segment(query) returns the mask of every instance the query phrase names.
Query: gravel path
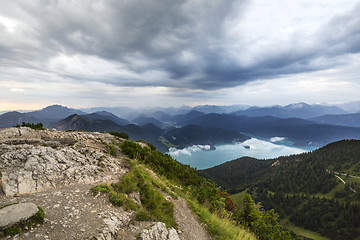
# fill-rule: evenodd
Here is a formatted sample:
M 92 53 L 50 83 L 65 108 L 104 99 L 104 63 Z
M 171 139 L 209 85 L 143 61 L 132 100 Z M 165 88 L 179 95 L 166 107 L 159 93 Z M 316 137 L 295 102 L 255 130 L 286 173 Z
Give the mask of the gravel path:
M 109 202 L 109 197 L 105 194 L 100 194 L 94 198 L 90 189 L 93 185 L 80 185 L 76 186 L 66 187 L 59 189 L 53 189 L 38 193 L 20 195 L 20 197 L 10 197 L 0 196 L 0 205 L 11 202 L 31 202 L 43 208 L 46 215 L 44 224 L 34 228 L 27 232 L 18 236 L 13 237 L 12 239 L 35 239 L 39 240 L 44 239 L 88 239 L 104 232 L 108 230 L 104 220 L 106 218 L 116 218 L 126 224 L 131 220 L 130 213 L 125 211 L 121 208 L 115 207 Z
M 178 224 L 178 228 L 181 232 L 179 236 L 181 240 L 188 240 L 192 239 L 201 240 L 207 240 L 212 239 L 205 229 L 204 228 L 197 220 L 195 215 L 191 210 L 186 202 L 183 198 L 177 198 L 179 199 L 173 201 L 175 205 L 175 209 L 174 214 L 175 219 Z

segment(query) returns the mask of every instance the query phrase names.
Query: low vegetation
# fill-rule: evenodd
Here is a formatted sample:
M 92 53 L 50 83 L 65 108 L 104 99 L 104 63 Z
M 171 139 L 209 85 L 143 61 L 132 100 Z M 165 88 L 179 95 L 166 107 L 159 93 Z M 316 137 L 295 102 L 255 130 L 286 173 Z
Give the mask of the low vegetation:
M 236 239 L 240 239 L 249 240 L 256 239 L 254 235 L 248 231 L 234 223 L 230 216 L 224 217 L 226 216 L 221 216 L 220 212 L 213 212 L 209 211 L 209 208 L 205 206 L 200 204 L 196 201 L 191 198 L 191 196 L 184 196 L 194 213 L 198 215 L 199 219 L 204 223 L 210 235 L 220 240 Z
M 125 133 L 121 132 L 110 131 L 109 134 L 110 134 L 116 137 L 126 139 L 128 140 L 129 139 L 129 135 Z
M 148 172 L 144 166 L 132 164 L 130 172 L 123 176 L 120 182 L 110 185 L 105 184 L 96 186 L 91 189 L 95 195 L 101 192 L 106 192 L 109 194 L 109 198 L 112 203 L 117 206 L 123 206 L 127 209 L 134 210 L 136 211 L 136 215 L 135 219 L 139 221 L 146 221 L 150 220 L 155 221 L 160 221 L 165 223 L 167 227 L 172 227 L 176 228 L 177 226 L 173 216 L 174 210 L 174 206 L 170 201 L 166 201 L 164 197 L 157 189 L 166 188 Z M 140 194 L 141 205 L 136 204 L 134 200 L 132 199 L 131 194 L 136 194 Z
M 27 123 L 23 122 L 20 126 L 18 123 L 15 127 L 28 127 L 35 130 L 43 130 L 46 128 L 43 128 L 43 124 L 41 122 L 36 124 L 32 123 Z

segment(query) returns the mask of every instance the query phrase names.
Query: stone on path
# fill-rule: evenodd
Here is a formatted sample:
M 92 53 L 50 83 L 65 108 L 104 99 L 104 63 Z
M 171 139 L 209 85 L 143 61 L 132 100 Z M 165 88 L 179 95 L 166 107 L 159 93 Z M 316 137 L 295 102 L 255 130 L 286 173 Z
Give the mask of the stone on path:
M 167 229 L 165 224 L 161 222 L 157 222 L 150 230 L 143 230 L 140 235 L 139 239 L 142 240 L 155 240 L 153 239 L 160 240 L 180 240 L 178 235 L 175 229 L 173 228 Z
M 18 204 L 14 204 L 0 209 L 0 229 L 4 229 L 12 226 L 16 224 L 27 220 L 33 216 L 38 212 L 38 208 L 35 204 L 31 203 L 20 203 Z

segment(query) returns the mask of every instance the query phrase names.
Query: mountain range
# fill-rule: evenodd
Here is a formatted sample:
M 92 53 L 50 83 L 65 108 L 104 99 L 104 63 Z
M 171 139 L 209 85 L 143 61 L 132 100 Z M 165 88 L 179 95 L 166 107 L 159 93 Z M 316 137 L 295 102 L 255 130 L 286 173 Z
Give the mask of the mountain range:
M 347 112 L 336 106 L 311 105 L 304 103 L 295 103 L 297 104 L 292 104 L 284 106 L 285 107 L 280 106 L 266 107 L 252 107 L 245 110 L 240 110 L 232 113 L 235 115 L 242 116 L 249 116 L 253 117 L 264 116 L 268 115 L 283 118 L 301 118 L 306 119 L 310 118 L 317 117 L 328 114 L 343 114 Z
M 289 104 L 283 107 L 277 106 L 260 108 L 256 107 L 247 108 L 241 105 L 227 106 L 219 106 L 205 105 L 192 108 L 184 106 L 180 108 L 156 108 L 148 109 L 141 113 L 133 111 L 129 108 L 105 108 L 110 111 L 116 109 L 115 113 L 106 111 L 102 108 L 93 108 L 96 112 L 89 113 L 82 110 L 73 109 L 58 105 L 49 106 L 41 110 L 24 113 L 16 112 L 8 112 L 0 115 L 0 127 L 8 127 L 25 122 L 33 123 L 42 122 L 45 128 L 55 128 L 61 130 L 80 130 L 106 132 L 111 131 L 125 132 L 134 140 L 142 139 L 151 142 L 162 151 L 167 151 L 170 146 L 183 147 L 193 144 L 209 144 L 213 146 L 220 143 L 229 143 L 235 141 L 242 141 L 252 136 L 269 139 L 273 137 L 283 137 L 299 146 L 321 146 L 331 142 L 346 139 L 360 139 L 360 113 L 347 113 L 337 106 L 311 105 L 305 103 Z M 133 116 L 125 119 L 123 116 Z
M 0 115 L 0 128 L 4 128 L 20 124 L 23 122 L 31 123 L 35 123 L 40 122 L 40 120 L 34 117 L 15 111 L 11 111 L 13 112 L 7 112 Z
M 339 125 L 346 126 L 356 127 L 360 127 L 360 113 L 354 113 L 350 114 L 346 114 L 330 115 L 324 115 L 319 117 L 311 118 L 310 120 L 318 123 L 325 124 Z

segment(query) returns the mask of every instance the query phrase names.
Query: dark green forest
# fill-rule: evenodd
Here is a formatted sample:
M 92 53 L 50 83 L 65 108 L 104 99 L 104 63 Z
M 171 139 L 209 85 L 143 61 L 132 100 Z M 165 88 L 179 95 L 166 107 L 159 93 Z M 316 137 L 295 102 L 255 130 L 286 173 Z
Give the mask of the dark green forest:
M 316 232 L 331 239 L 358 239 L 360 235 L 360 178 L 356 178 L 360 175 L 360 141 L 354 140 L 343 140 L 328 145 L 313 152 L 267 160 L 259 160 L 251 158 L 240 158 L 209 169 L 197 171 L 203 176 L 212 180 L 231 193 L 246 191 L 251 194 L 254 200 L 261 203 L 265 210 L 275 209 L 281 219 L 287 219 L 296 225 Z M 341 182 L 338 177 L 345 179 L 346 185 Z

